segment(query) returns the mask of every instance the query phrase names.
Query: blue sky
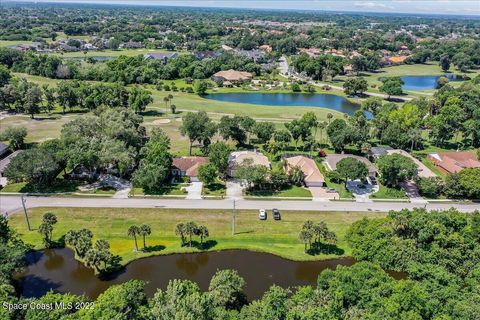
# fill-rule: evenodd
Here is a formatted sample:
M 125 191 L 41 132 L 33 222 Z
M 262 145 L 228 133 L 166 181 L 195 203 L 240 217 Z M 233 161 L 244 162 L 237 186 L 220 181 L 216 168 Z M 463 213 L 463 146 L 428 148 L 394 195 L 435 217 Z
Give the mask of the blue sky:
M 64 2 L 87 3 L 104 3 L 135 4 L 139 5 L 143 4 L 188 6 L 209 7 L 248 8 L 300 9 L 305 10 L 314 10 L 368 12 L 383 12 L 422 13 L 455 14 L 480 15 L 480 0 L 432 0 L 428 1 L 422 0 L 343 0 L 336 1 L 324 0 L 313 0 L 309 1 L 299 0 L 295 1 L 291 0 L 287 1 L 263 0 L 239 0 L 235 1 L 227 0 L 212 0 L 208 1 L 202 0 L 135 0 L 105 0 L 101 1 L 97 0 L 38 0 L 35 2 Z

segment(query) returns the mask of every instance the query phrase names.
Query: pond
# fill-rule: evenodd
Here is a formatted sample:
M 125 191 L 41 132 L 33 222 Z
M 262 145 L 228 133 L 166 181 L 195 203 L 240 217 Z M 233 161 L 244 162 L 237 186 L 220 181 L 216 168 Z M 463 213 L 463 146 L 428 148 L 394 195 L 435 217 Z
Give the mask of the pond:
M 205 98 L 214 100 L 250 104 L 274 106 L 292 106 L 321 107 L 342 112 L 351 115 L 356 111 L 360 109 L 360 106 L 343 97 L 332 94 L 319 94 L 297 93 L 215 93 L 204 96 Z
M 404 85 L 402 87 L 403 90 L 408 90 L 415 91 L 435 89 L 437 88 L 437 80 L 443 75 L 433 75 L 431 76 L 403 76 L 400 78 L 404 81 Z M 442 76 L 448 77 L 449 81 L 462 81 L 461 77 L 454 74 L 446 74 Z
M 234 250 L 186 254 L 176 254 L 150 257 L 137 260 L 130 263 L 122 270 L 106 279 L 100 280 L 94 273 L 93 269 L 88 268 L 74 258 L 74 253 L 69 249 L 53 249 L 33 252 L 27 255 L 28 267 L 19 277 L 21 292 L 25 297 L 38 297 L 51 290 L 64 293 L 85 294 L 90 297 L 95 298 L 113 284 L 119 284 L 132 279 L 136 279 L 148 281 L 145 289 L 147 294 L 152 297 L 158 288 L 165 289 L 170 279 L 188 279 L 198 283 L 202 290 L 207 290 L 211 278 L 217 270 L 228 269 L 236 269 L 246 282 L 245 291 L 249 299 L 259 298 L 271 285 L 275 284 L 285 287 L 304 285 L 315 285 L 319 273 L 326 269 L 334 269 L 339 265 L 345 265 L 349 266 L 355 263 L 355 259 L 347 257 L 329 260 L 302 262 L 287 260 L 271 254 L 262 253 L 243 250 Z

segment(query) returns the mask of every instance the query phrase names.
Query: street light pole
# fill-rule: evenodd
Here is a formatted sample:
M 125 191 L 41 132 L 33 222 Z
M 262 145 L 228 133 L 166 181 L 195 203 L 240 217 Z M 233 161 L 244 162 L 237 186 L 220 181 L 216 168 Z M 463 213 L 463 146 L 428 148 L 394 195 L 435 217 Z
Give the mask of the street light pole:
M 22 204 L 25 217 L 28 229 L 28 231 L 31 231 L 30 223 L 29 220 L 25 204 L 26 203 L 26 199 L 25 199 L 23 194 L 22 193 L 21 198 Z
M 236 235 L 235 234 L 235 220 L 236 216 L 235 207 L 236 201 L 234 198 L 233 203 L 232 220 L 232 236 Z

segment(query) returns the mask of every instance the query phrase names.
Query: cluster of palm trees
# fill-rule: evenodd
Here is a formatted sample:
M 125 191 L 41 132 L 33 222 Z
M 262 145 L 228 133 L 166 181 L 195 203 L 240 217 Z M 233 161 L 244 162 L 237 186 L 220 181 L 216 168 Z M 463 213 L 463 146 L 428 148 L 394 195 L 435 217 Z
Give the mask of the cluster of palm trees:
M 57 218 L 53 213 L 49 212 L 48 212 L 44 214 L 42 218 L 42 222 L 39 227 L 38 231 L 43 237 L 43 241 L 46 248 L 50 248 L 52 244 L 53 224 L 54 226 L 57 222 Z
M 83 260 L 88 266 L 93 266 L 99 272 L 105 271 L 109 266 L 113 264 L 114 257 L 110 251 L 110 246 L 108 241 L 100 239 L 97 240 L 93 247 L 92 244 L 93 234 L 91 230 L 85 228 L 78 230 L 69 230 L 65 236 L 65 243 L 73 248 L 77 256 Z M 99 268 L 103 263 L 103 269 Z
M 173 104 L 172 103 L 173 98 L 174 98 L 172 94 L 169 94 L 169 95 L 163 98 L 163 100 L 165 103 L 166 109 L 166 113 L 168 113 L 168 106 L 170 106 L 170 111 L 171 109 L 172 114 L 175 114 L 176 110 L 176 106 Z
M 200 237 L 201 246 L 203 247 L 203 242 L 205 238 L 209 237 L 209 232 L 207 227 L 202 225 L 198 226 L 194 221 L 190 221 L 185 223 L 180 223 L 176 225 L 175 232 L 176 235 L 180 236 L 181 240 L 181 245 L 184 246 L 187 242 L 185 237 L 189 236 L 189 246 L 192 247 L 192 237 L 195 235 Z
M 319 245 L 323 242 L 331 245 L 336 244 L 337 240 L 336 234 L 328 230 L 326 223 L 322 221 L 318 223 L 314 223 L 313 221 L 306 221 L 303 225 L 301 230 L 299 234 L 299 240 L 304 243 L 305 247 L 304 250 L 306 254 L 308 250 L 308 246 L 311 249 Z
M 139 226 L 133 225 L 129 227 L 127 233 L 129 237 L 133 237 L 135 242 L 135 250 L 138 251 L 137 236 L 142 236 L 143 238 L 143 249 L 145 252 L 146 246 L 146 236 L 150 235 L 151 233 L 151 228 L 148 224 L 143 224 Z

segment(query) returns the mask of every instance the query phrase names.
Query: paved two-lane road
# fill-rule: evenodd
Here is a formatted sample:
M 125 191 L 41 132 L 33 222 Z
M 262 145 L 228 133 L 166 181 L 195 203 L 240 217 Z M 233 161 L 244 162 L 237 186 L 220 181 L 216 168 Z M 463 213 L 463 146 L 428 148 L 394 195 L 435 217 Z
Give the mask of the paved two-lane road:
M 113 208 L 155 208 L 200 209 L 215 209 L 230 210 L 233 206 L 233 200 L 196 200 L 174 199 L 148 199 L 132 198 L 124 199 L 102 198 L 80 198 L 46 197 L 30 196 L 26 198 L 26 208 L 39 207 L 90 207 Z M 255 200 L 236 200 L 235 204 L 237 209 L 258 209 L 263 208 L 267 209 L 276 208 L 283 210 L 312 211 L 383 211 L 418 208 L 426 208 L 430 210 L 445 210 L 453 207 L 463 212 L 472 212 L 476 210 L 480 210 L 480 204 L 466 204 L 432 203 L 424 204 L 389 202 L 373 202 L 369 203 L 349 202 L 330 202 L 296 201 L 287 200 L 277 201 Z M 0 196 L 0 208 L 2 213 L 11 213 L 19 211 L 22 208 L 20 196 Z

